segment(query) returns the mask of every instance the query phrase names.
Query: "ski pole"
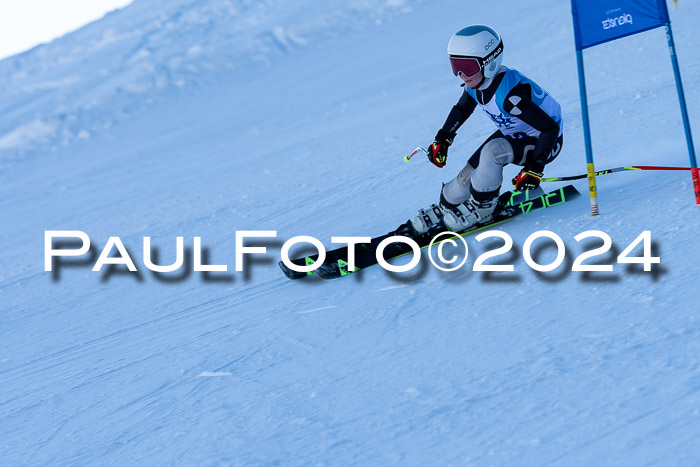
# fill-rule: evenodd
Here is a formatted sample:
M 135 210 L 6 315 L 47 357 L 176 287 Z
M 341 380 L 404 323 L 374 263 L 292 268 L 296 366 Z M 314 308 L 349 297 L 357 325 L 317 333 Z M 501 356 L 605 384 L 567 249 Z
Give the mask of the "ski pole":
M 427 155 L 428 153 L 428 151 L 427 150 L 422 148 L 423 147 L 418 147 L 415 149 L 409 154 L 403 157 L 405 162 L 410 162 L 413 156 L 420 151 L 421 151 Z
M 594 172 L 596 176 L 623 171 L 640 170 L 691 170 L 691 168 L 683 167 L 647 166 L 625 166 L 621 167 L 618 167 Z M 546 182 L 569 181 L 587 178 L 588 174 L 579 174 L 579 175 L 560 177 L 543 178 L 541 182 Z
M 688 167 L 648 166 L 623 166 L 594 172 L 596 176 L 624 171 L 641 170 L 693 170 Z M 541 181 L 546 182 L 569 181 L 588 178 L 588 173 L 571 176 L 543 178 Z M 418 147 L 403 158 L 405 162 L 410 162 L 413 156 L 419 152 L 422 152 L 427 155 L 428 151 L 422 147 Z

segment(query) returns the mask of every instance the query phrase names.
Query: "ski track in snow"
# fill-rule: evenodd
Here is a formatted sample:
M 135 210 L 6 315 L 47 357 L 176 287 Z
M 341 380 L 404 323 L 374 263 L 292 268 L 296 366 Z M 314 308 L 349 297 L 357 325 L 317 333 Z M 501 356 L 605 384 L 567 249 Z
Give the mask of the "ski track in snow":
M 332 309 L 338 307 L 335 305 L 330 305 L 332 306 L 328 306 L 317 308 L 316 308 L 309 310 L 301 311 L 297 313 L 301 314 L 305 314 L 312 313 L 325 310 Z
M 403 284 L 401 285 L 392 286 L 384 287 L 382 288 L 377 290 L 377 292 L 381 292 L 409 287 L 407 284 Z
M 233 374 L 229 372 L 220 372 L 204 371 L 197 375 L 199 377 L 215 377 L 230 376 Z

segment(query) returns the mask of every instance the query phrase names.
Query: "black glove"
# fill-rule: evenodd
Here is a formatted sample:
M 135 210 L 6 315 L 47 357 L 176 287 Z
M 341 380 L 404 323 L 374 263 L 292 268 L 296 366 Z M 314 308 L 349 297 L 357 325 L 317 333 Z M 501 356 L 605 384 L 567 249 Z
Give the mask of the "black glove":
M 520 191 L 533 190 L 539 187 L 542 179 L 543 173 L 540 173 L 526 167 L 522 169 L 518 175 L 512 179 L 513 187 L 514 185 L 515 190 Z
M 448 149 L 455 135 L 451 134 L 441 128 L 436 135 L 435 140 L 429 147 L 427 156 L 430 162 L 440 168 L 444 167 L 446 163 Z

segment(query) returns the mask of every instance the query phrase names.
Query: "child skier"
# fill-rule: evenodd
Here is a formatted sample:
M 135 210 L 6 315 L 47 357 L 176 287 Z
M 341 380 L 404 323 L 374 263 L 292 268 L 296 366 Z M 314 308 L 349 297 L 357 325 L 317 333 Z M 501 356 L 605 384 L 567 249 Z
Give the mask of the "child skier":
M 524 167 L 512 181 L 516 190 L 531 190 L 539 187 L 545 165 L 558 155 L 562 146 L 562 119 L 560 104 L 534 82 L 514 69 L 502 67 L 503 45 L 500 35 L 492 28 L 482 25 L 473 25 L 456 32 L 448 43 L 448 52 L 453 73 L 464 81 L 464 91 L 459 101 L 452 109 L 428 150 L 428 160 L 439 168 L 445 167 L 448 149 L 462 124 L 469 118 L 478 104 L 499 129 L 488 137 L 470 158 L 465 166 L 454 179 L 443 185 L 440 196 L 440 204 L 419 212 L 410 222 L 418 233 L 426 232 L 431 226 L 443 221 L 448 230 L 457 231 L 492 220 L 503 178 L 503 167 L 510 163 Z

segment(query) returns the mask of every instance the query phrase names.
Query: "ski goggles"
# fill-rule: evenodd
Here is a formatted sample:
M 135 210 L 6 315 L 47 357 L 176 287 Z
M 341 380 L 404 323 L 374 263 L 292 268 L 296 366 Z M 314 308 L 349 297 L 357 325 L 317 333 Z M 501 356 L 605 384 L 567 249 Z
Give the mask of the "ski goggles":
M 482 68 L 480 60 L 476 58 L 470 57 L 449 56 L 450 61 L 453 72 L 455 76 L 459 76 L 460 72 L 468 78 L 474 76 L 480 72 Z

